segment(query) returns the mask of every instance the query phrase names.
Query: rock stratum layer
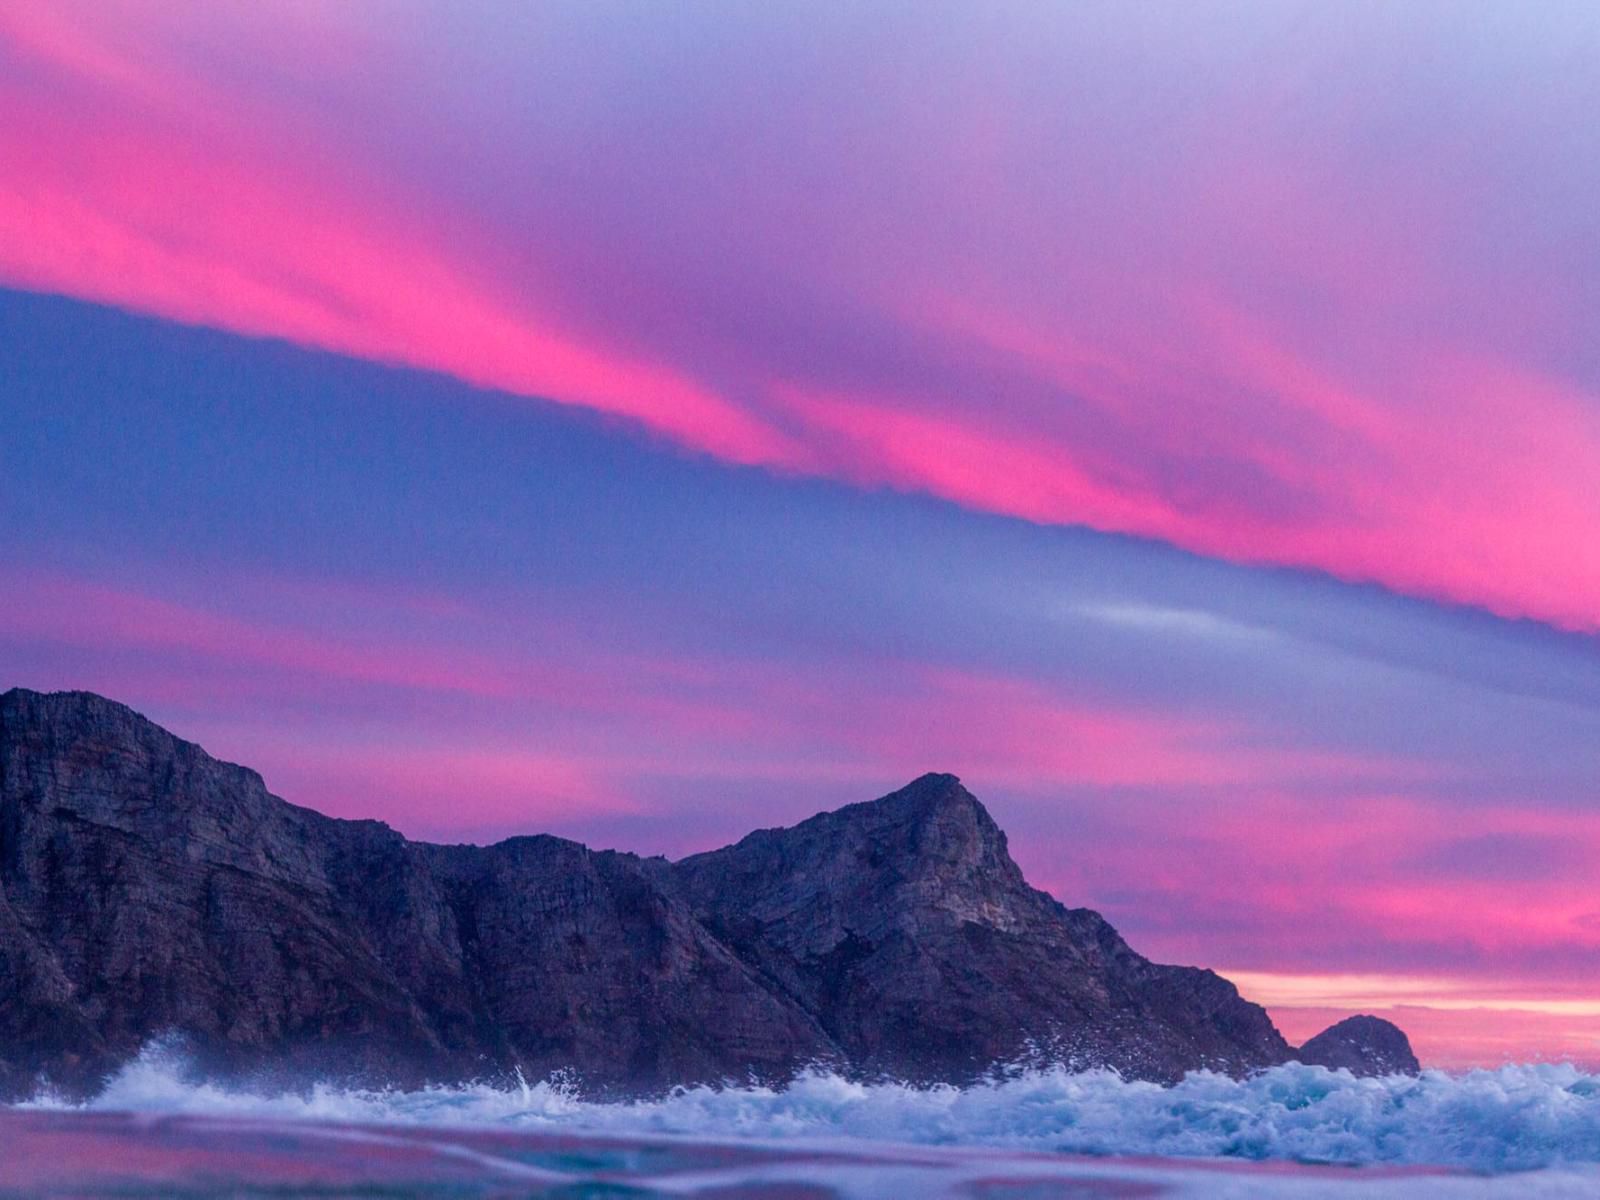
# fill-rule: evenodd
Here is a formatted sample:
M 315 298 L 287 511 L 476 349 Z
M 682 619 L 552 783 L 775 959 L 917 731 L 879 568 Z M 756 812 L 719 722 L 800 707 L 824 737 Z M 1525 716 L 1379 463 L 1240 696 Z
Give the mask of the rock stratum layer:
M 216 760 L 122 705 L 90 694 L 14 691 L 0 695 L 0 1095 L 25 1095 L 41 1085 L 89 1091 L 153 1039 L 176 1036 L 205 1072 L 401 1084 L 565 1072 L 589 1092 L 640 1092 L 688 1082 L 780 1080 L 810 1065 L 918 1081 L 975 1079 L 999 1064 L 1059 1062 L 1166 1081 L 1202 1067 L 1240 1074 L 1294 1057 L 1264 1011 L 1211 971 L 1153 964 L 1133 951 L 1096 912 L 1068 908 L 1026 884 L 991 816 L 953 775 L 928 774 L 897 792 L 673 864 L 538 835 L 481 847 L 412 843 L 380 822 L 336 820 L 271 796 L 257 772 Z

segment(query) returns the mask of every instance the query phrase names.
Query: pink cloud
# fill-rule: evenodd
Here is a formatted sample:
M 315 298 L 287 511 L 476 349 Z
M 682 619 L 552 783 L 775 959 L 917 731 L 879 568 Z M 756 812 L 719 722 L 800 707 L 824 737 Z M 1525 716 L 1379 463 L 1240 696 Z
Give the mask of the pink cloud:
M 1315 783 L 1316 798 L 1289 795 L 1273 786 L 1242 785 L 1237 796 L 1193 798 L 1176 817 L 1172 797 L 1121 797 L 1098 815 L 1096 854 L 1076 857 L 1051 848 L 1048 835 L 1026 849 L 1038 877 L 1057 893 L 1104 906 L 1159 954 L 1250 971 L 1373 973 L 1405 962 L 1410 970 L 1474 978 L 1480 989 L 1497 980 L 1534 982 L 1528 990 L 1584 979 L 1600 943 L 1589 879 L 1600 854 L 1600 825 L 1588 813 L 1473 806 L 1374 793 L 1333 779 Z
M 944 62 L 964 107 L 942 122 L 916 109 L 895 70 L 875 81 L 928 153 L 906 148 L 889 115 L 844 129 L 831 109 L 814 118 L 840 133 L 838 169 L 796 200 L 781 153 L 743 128 L 672 127 L 658 146 L 636 131 L 600 154 L 592 194 L 573 181 L 556 127 L 492 146 L 479 184 L 440 190 L 369 146 L 362 121 L 384 105 L 413 120 L 413 156 L 438 175 L 455 156 L 453 110 L 409 111 L 460 89 L 399 33 L 302 7 L 196 23 L 159 4 L 10 12 L 0 32 L 17 69 L 0 84 L 10 119 L 1 130 L 0 281 L 457 375 L 472 382 L 595 409 L 730 460 L 933 493 L 979 509 L 1146 535 L 1230 559 L 1291 564 L 1584 629 L 1600 628 L 1600 551 L 1584 533 L 1600 520 L 1600 399 L 1544 360 L 1564 310 L 1548 302 L 1542 327 L 1515 313 L 1483 335 L 1450 324 L 1464 268 L 1435 237 L 1494 215 L 1388 160 L 1362 160 L 1289 124 L 1254 93 L 1218 86 L 1184 107 L 1166 94 L 1088 127 L 1004 99 L 1021 78 L 995 45 Z M 788 305 L 799 294 L 821 312 L 860 313 L 934 355 L 898 390 L 852 378 L 828 344 L 770 361 L 740 331 L 755 296 Z M 713 136 L 738 184 L 693 195 L 695 135 Z M 520 226 L 470 206 L 504 175 L 531 188 Z M 1503 256 L 1485 256 L 1480 287 L 1533 294 Z M 331 112 L 307 102 L 335 64 L 360 59 L 367 75 L 341 77 Z M 1328 110 L 1312 122 L 1424 122 L 1424 113 Z M 802 137 L 806 113 L 776 107 L 762 136 Z M 464 69 L 499 70 L 492 48 L 466 40 Z M 654 179 L 663 173 L 614 226 L 618 190 Z M 244 37 L 260 52 L 251 69 L 228 70 Z M 1310 50 L 1283 31 L 1286 65 Z M 1292 95 L 1292 73 L 1256 82 Z M 548 53 L 564 34 L 543 28 L 534 40 Z M 1133 155 L 1141 139 L 1166 148 L 1150 159 Z M 1123 87 L 1090 76 L 1065 88 Z
M 132 591 L 69 577 L 32 574 L 9 579 L 8 601 L 0 615 L 0 635 L 60 643 L 106 652 L 145 649 L 195 654 L 231 666 L 238 664 L 371 684 L 468 692 L 476 695 L 508 697 L 518 684 L 500 662 L 456 650 L 433 652 L 389 644 L 367 646 L 282 626 L 254 622 Z
M 1362 1012 L 1385 1017 L 1404 1028 L 1425 1068 L 1459 1069 L 1535 1060 L 1573 1061 L 1592 1068 L 1600 1064 L 1600 1006 L 1589 989 L 1576 989 L 1546 980 L 1504 979 L 1492 982 L 1464 978 L 1388 975 L 1278 975 L 1270 973 L 1230 972 L 1244 994 L 1266 1006 L 1290 1043 L 1299 1044 L 1350 1013 Z
M 0 274 L 13 285 L 74 295 L 245 333 L 281 337 L 349 354 L 449 372 L 472 383 L 546 397 L 641 421 L 659 431 L 738 462 L 768 462 L 794 454 L 758 420 L 666 365 L 629 360 L 619 348 L 596 347 L 560 330 L 529 306 L 510 306 L 474 282 L 472 266 L 452 261 L 427 228 L 407 216 L 404 198 L 380 184 L 357 184 L 314 154 L 297 158 L 280 145 L 286 132 L 242 95 L 220 93 L 191 76 L 134 64 L 85 30 L 35 14 L 9 18 L 14 48 L 60 73 L 63 92 L 30 90 L 20 79 L 0 89 L 12 118 L 0 133 L 0 154 L 24 167 L 0 193 Z
M 882 698 L 876 720 L 861 720 L 862 705 L 852 704 L 833 732 L 836 740 L 857 749 L 863 760 L 895 765 L 909 776 L 935 765 L 958 773 L 983 788 L 1021 788 L 1031 792 L 1063 787 L 1100 789 L 1155 788 L 1166 790 L 1210 789 L 1232 785 L 1269 788 L 1310 781 L 1416 780 L 1431 776 L 1436 769 L 1419 763 L 1334 752 L 1312 746 L 1257 744 L 1255 727 L 1238 718 L 1207 716 L 1099 696 L 1087 696 L 1023 679 L 909 662 L 894 669 L 912 681 L 902 690 Z M 822 724 L 828 715 L 820 710 L 813 719 Z
M 641 812 L 638 799 L 628 797 L 605 762 L 523 744 L 418 745 L 411 733 L 397 731 L 393 737 L 364 745 L 322 745 L 299 738 L 285 743 L 263 730 L 250 735 L 271 789 L 329 815 L 354 819 L 380 818 L 414 836 L 448 841 L 541 832 L 570 821 L 575 810 L 592 820 Z

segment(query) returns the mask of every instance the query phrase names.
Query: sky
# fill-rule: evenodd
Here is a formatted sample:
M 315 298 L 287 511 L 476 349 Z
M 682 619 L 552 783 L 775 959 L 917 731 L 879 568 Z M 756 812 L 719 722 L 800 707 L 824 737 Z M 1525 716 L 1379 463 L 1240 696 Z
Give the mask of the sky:
M 927 770 L 954 770 L 997 816 L 1029 878 L 1069 904 L 1097 907 L 1146 955 L 1222 969 L 1297 1039 L 1354 1010 L 1393 1016 L 1437 1066 L 1600 1054 L 1600 291 L 1600 10 L 1586 3 L 825 4 L 189 4 L 0 2 L 0 686 L 100 690 L 265 777 L 284 798 L 444 841 L 541 831 L 672 856 L 888 791 Z

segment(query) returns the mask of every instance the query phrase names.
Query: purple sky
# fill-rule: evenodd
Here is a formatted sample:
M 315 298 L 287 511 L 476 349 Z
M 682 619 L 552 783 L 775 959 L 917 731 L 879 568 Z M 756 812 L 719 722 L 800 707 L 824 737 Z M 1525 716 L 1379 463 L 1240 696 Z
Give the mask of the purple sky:
M 1241 972 L 1295 1034 L 1328 1012 L 1393 1008 L 1434 1062 L 1556 1053 L 1600 1060 L 1600 357 L 1600 12 L 1589 4 L 809 5 L 181 5 L 110 1 L 0 7 L 0 129 L 0 684 L 103 690 L 266 776 L 286 798 L 442 839 L 538 830 L 673 854 L 888 790 L 926 769 L 955 770 L 996 811 L 1030 877 L 1069 902 L 1097 905 L 1146 953 Z

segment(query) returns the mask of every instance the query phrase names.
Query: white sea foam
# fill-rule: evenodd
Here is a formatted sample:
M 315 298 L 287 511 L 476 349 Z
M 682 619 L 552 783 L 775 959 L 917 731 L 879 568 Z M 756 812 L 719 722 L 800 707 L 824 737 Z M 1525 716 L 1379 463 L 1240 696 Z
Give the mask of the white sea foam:
M 544 1082 L 507 1090 L 478 1085 L 402 1092 L 314 1087 L 302 1093 L 259 1094 L 190 1080 L 174 1054 L 150 1050 L 116 1076 L 90 1106 L 97 1109 L 587 1131 L 617 1134 L 676 1134 L 700 1138 L 853 1139 L 1115 1155 L 1270 1159 L 1359 1164 L 1433 1164 L 1492 1171 L 1600 1163 L 1600 1078 L 1565 1064 L 1524 1065 L 1455 1075 L 1430 1070 L 1418 1078 L 1357 1079 L 1345 1073 L 1291 1063 L 1242 1081 L 1197 1072 L 1173 1088 L 1123 1080 L 1108 1072 L 1037 1071 L 1005 1082 L 965 1088 L 856 1083 L 827 1073 L 804 1076 L 785 1089 L 695 1087 L 651 1101 L 600 1103 L 581 1100 L 563 1086 Z

